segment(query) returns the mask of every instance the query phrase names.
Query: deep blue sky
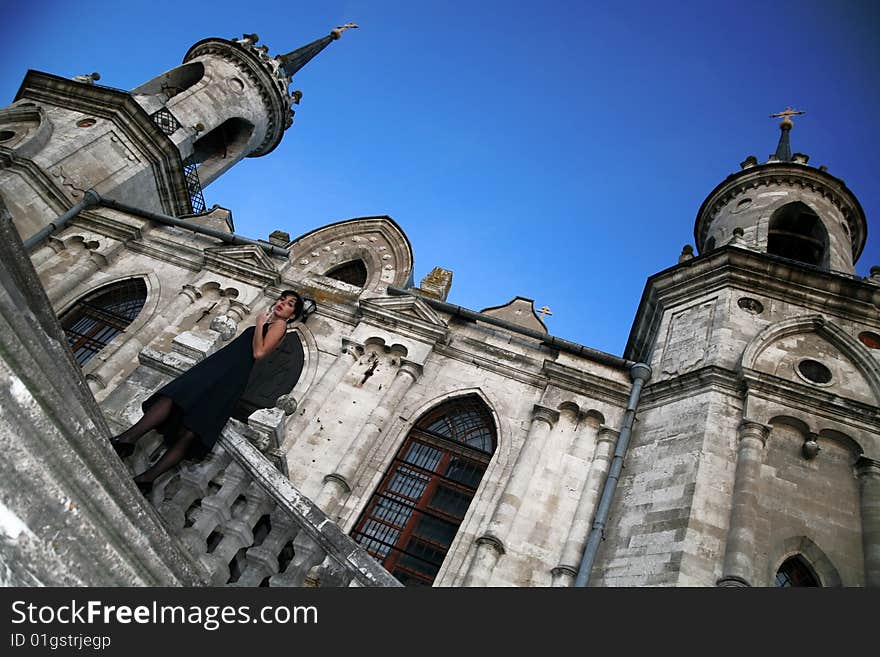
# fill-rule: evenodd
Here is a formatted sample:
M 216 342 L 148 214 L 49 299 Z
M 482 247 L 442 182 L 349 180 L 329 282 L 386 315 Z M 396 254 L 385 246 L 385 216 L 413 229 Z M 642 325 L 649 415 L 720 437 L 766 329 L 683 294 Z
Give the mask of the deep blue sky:
M 206 37 L 236 38 L 255 31 L 274 56 L 294 49 L 349 21 L 359 23 L 297 75 L 292 86 L 304 92 L 293 126 L 272 154 L 243 162 L 205 190 L 206 202 L 232 208 L 237 232 L 258 239 L 279 228 L 297 236 L 324 224 L 354 217 L 388 214 L 405 230 L 414 248 L 416 284 L 436 265 L 455 271 L 449 301 L 478 311 L 522 295 L 553 309 L 546 322 L 552 334 L 620 355 L 647 277 L 676 263 L 683 244 L 693 243 L 693 219 L 704 197 L 750 153 L 763 162 L 776 146 L 779 122 L 767 116 L 790 105 L 808 112 L 795 120 L 791 146 L 844 180 L 861 201 L 869 221 L 868 244 L 856 268 L 863 275 L 880 260 L 880 192 L 876 183 L 880 133 L 876 117 L 880 106 L 880 4 L 873 2 L 586 2 L 398 1 L 299 2 L 33 1 L 4 3 L 6 20 L 0 51 L 0 104 L 11 102 L 28 67 L 63 76 L 99 71 L 102 84 L 129 89 L 180 63 L 189 46 Z

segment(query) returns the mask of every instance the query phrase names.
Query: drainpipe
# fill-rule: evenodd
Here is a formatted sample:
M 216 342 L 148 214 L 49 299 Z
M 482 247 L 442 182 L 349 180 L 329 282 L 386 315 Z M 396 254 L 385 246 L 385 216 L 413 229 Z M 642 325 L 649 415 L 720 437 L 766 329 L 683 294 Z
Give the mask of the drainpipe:
M 89 189 L 84 194 L 83 199 L 55 220 L 23 242 L 24 247 L 26 251 L 30 252 L 46 238 L 51 234 L 62 228 L 72 219 L 84 210 L 97 205 L 101 202 L 101 196 L 93 189 Z
M 289 252 L 285 249 L 272 244 L 268 244 L 232 233 L 221 231 L 170 216 L 146 210 L 110 199 L 101 199 L 100 205 L 123 212 L 134 214 L 159 223 L 179 227 L 216 238 L 227 243 L 255 245 L 263 249 L 267 254 L 289 257 Z
M 600 501 L 585 548 L 574 586 L 586 587 L 608 517 L 630 438 L 642 387 L 651 377 L 651 368 L 643 363 L 636 363 L 631 367 L 630 372 L 633 384 L 613 458 L 605 483 Z
M 30 252 L 44 239 L 61 228 L 74 217 L 84 210 L 98 205 L 145 218 L 166 225 L 171 225 L 216 238 L 227 243 L 256 245 L 269 254 L 285 257 L 289 257 L 289 252 L 285 249 L 272 244 L 268 244 L 232 233 L 223 232 L 203 225 L 135 207 L 115 200 L 102 198 L 94 189 L 89 189 L 84 195 L 83 199 L 60 217 L 24 242 L 25 249 Z
M 562 351 L 575 354 L 612 367 L 623 369 L 629 369 L 636 365 L 635 362 L 598 350 L 515 324 L 508 321 L 470 310 L 457 305 L 451 304 L 429 297 L 417 294 L 405 289 L 388 286 L 387 291 L 390 295 L 401 296 L 406 295 L 416 297 L 432 307 L 446 313 L 473 321 L 478 321 L 503 328 L 509 331 L 533 338 Z

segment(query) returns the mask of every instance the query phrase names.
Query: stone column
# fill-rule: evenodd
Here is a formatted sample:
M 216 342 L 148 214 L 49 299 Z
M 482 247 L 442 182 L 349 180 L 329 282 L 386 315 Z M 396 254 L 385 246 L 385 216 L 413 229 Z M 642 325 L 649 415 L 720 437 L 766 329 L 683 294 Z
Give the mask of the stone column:
M 288 452 L 297 439 L 306 429 L 309 423 L 317 416 L 317 412 L 328 399 L 331 393 L 340 383 L 342 379 L 364 351 L 364 346 L 344 338 L 339 356 L 327 370 L 316 385 L 311 388 L 302 400 L 297 400 L 297 412 L 295 418 L 288 426 L 285 431 L 285 437 L 280 449 Z
M 860 506 L 862 525 L 862 538 L 864 555 L 865 587 L 880 587 L 880 462 L 863 456 L 858 459 L 856 466 L 860 489 Z
M 590 466 L 562 553 L 559 564 L 552 572 L 552 587 L 573 587 L 596 509 L 611 463 L 619 432 L 610 427 L 602 425 L 599 429 L 596 446 Z
M 162 312 L 159 316 L 146 324 L 137 332 L 129 337 L 123 345 L 106 359 L 103 364 L 91 372 L 86 376 L 90 389 L 94 393 L 105 388 L 112 377 L 129 365 L 137 366 L 137 357 L 140 351 L 173 322 L 177 319 L 186 308 L 194 303 L 201 297 L 201 293 L 191 285 L 184 285 L 180 292 Z
M 739 429 L 739 441 L 730 519 L 723 566 L 722 577 L 717 581 L 716 586 L 731 587 L 752 586 L 754 581 L 754 557 L 756 550 L 754 527 L 757 521 L 757 506 L 758 488 L 764 448 L 770 430 L 769 426 L 744 418 Z
M 422 373 L 422 365 L 401 359 L 400 366 L 394 379 L 383 396 L 379 404 L 374 408 L 332 473 L 324 477 L 324 485 L 316 500 L 316 504 L 329 516 L 336 512 L 345 495 L 351 492 L 357 471 L 370 447 L 374 445 L 377 438 L 385 428 L 389 418 L 412 386 Z
M 121 243 L 114 243 L 103 253 L 87 250 L 76 265 L 66 272 L 56 284 L 47 289 L 47 295 L 54 309 L 66 296 L 84 283 L 96 273 L 106 266 L 121 247 Z
M 469 567 L 464 586 L 485 586 L 499 558 L 505 551 L 505 541 L 518 513 L 523 498 L 539 461 L 548 437 L 553 426 L 559 418 L 559 413 L 551 409 L 536 404 L 532 411 L 532 418 L 529 432 L 516 460 L 499 502 L 494 512 L 487 532 L 477 540 L 477 552 Z

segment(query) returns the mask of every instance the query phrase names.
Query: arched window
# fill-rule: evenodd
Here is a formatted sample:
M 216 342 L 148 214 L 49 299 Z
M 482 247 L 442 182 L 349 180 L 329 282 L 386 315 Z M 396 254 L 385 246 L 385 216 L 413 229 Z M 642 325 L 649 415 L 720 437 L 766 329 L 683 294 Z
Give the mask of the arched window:
M 355 526 L 351 536 L 370 552 L 389 572 L 406 585 L 432 585 L 468 508 L 496 446 L 495 425 L 489 410 L 477 396 L 468 396 L 447 401 L 424 415 L 412 429 Z
M 357 287 L 362 287 L 366 284 L 367 276 L 367 270 L 363 260 L 354 260 L 335 267 L 328 271 L 325 276 L 344 282 Z
M 81 298 L 59 319 L 67 336 L 68 343 L 78 363 L 82 366 L 109 343 L 117 334 L 125 330 L 138 315 L 146 300 L 147 287 L 141 278 L 129 279 L 102 287 Z
M 826 266 L 826 261 L 828 246 L 828 234 L 822 222 L 812 209 L 802 202 L 794 202 L 779 208 L 772 216 L 770 222 L 767 249 L 768 253 L 816 266 Z
M 795 555 L 784 562 L 780 567 L 776 575 L 776 587 L 820 587 L 818 579 L 811 569 L 800 555 Z

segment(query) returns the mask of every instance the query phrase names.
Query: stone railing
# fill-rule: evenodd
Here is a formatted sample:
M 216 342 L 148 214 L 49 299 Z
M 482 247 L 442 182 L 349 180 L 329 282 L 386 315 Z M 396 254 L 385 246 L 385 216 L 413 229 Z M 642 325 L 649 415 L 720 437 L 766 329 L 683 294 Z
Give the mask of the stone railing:
M 299 493 L 284 474 L 257 449 L 262 437 L 250 427 L 231 419 L 211 454 L 199 462 L 187 463 L 159 478 L 149 497 L 171 533 L 177 536 L 209 575 L 209 586 L 320 586 L 324 587 L 357 586 L 402 586 L 399 582 L 323 513 L 313 502 Z M 138 451 L 130 458 L 135 469 L 143 468 L 160 450 L 160 438 L 155 434 L 149 434 L 139 444 Z

